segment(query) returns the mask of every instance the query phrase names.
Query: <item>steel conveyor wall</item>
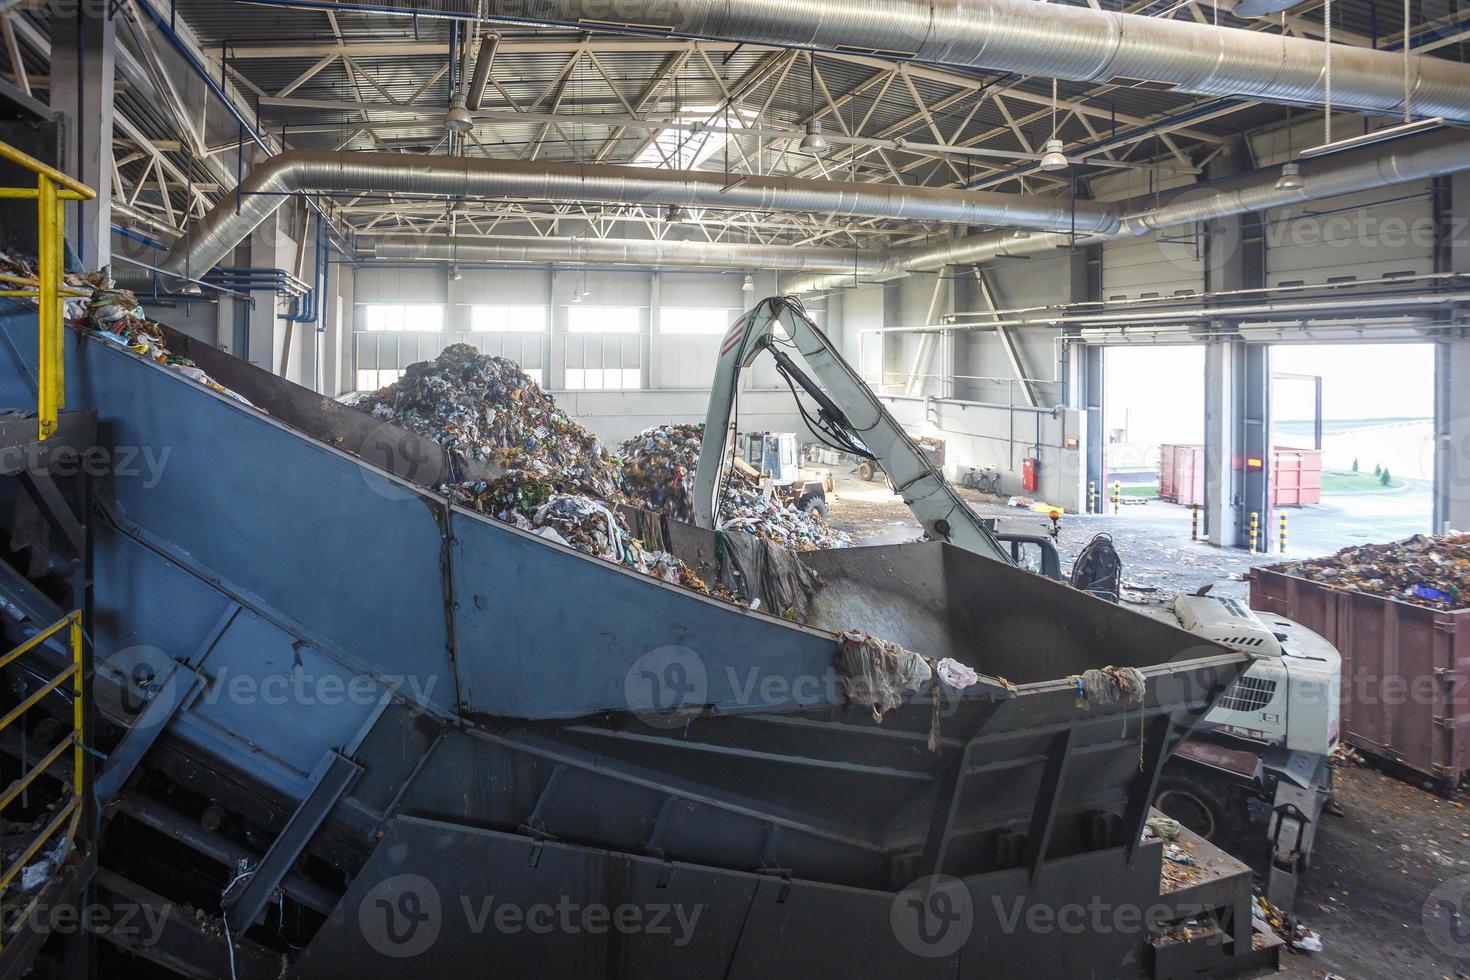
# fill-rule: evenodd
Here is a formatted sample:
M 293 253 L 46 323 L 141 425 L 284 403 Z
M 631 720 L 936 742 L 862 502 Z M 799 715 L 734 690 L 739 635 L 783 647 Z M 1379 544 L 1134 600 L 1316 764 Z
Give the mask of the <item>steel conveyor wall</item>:
M 912 967 L 912 955 L 871 916 L 890 908 L 894 892 L 929 871 L 964 877 L 980 894 L 1067 894 L 1074 875 L 1111 901 L 1140 900 L 1158 849 L 1137 844 L 1158 769 L 1175 746 L 1244 667 L 1245 658 L 1031 574 L 935 543 L 813 555 L 827 583 L 811 627 L 716 602 L 447 505 L 443 498 L 337 447 L 401 444 L 399 431 L 361 431 L 359 417 L 315 415 L 313 395 L 283 381 L 201 364 L 281 417 L 249 409 L 89 333 L 67 334 L 68 408 L 94 408 L 116 471 L 98 488 L 94 594 L 98 683 L 131 684 L 139 665 L 177 664 L 205 687 L 173 720 L 123 795 L 125 813 L 172 805 L 191 819 L 188 800 L 223 800 L 251 831 L 231 843 L 250 852 L 292 830 L 287 819 L 333 771 L 349 773 L 341 799 L 301 842 L 309 858 L 282 887 L 289 899 L 328 916 L 294 975 L 335 977 L 393 964 L 359 929 L 358 905 L 377 883 L 411 872 L 450 892 L 467 887 L 461 852 L 489 862 L 474 888 L 530 896 L 578 884 L 615 897 L 646 887 L 683 889 L 720 908 L 697 946 L 705 964 L 740 961 L 729 976 L 761 973 L 782 929 L 850 913 L 855 932 L 871 932 L 869 962 Z M 935 708 L 926 695 L 877 723 L 868 709 L 846 706 L 834 667 L 835 628 L 858 627 L 1016 681 L 1015 690 L 982 684 L 939 704 L 940 751 L 926 746 Z M 589 975 L 670 975 L 683 955 L 646 937 L 618 952 L 584 937 L 555 954 L 585 958 Z M 1107 663 L 1138 665 L 1149 681 L 1143 704 L 1081 705 L 1069 674 Z M 35 313 L 10 305 L 0 321 L 12 352 L 0 356 L 0 405 L 27 403 Z M 698 673 L 698 695 L 675 720 L 647 712 L 635 689 L 671 662 Z M 530 939 L 480 935 L 415 960 L 405 976 L 429 976 L 502 947 L 512 963 Z M 1053 942 L 1047 963 L 1121 963 L 1137 953 L 1138 935 L 1091 943 Z M 972 942 L 1016 953 L 1018 939 L 995 926 Z M 125 710 L 114 712 L 113 739 L 131 722 Z M 806 951 L 835 949 L 832 935 Z

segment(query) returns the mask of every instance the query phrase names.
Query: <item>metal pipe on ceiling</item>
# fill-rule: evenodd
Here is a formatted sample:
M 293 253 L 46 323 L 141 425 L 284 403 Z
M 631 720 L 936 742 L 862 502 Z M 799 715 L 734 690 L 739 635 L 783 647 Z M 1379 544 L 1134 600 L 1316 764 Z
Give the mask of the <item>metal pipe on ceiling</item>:
M 601 0 L 543 0 L 533 8 L 487 15 L 485 20 L 570 26 L 617 32 L 725 40 L 827 50 L 868 51 L 930 63 L 1096 83 L 1129 84 L 1145 82 L 1180 93 L 1229 96 L 1312 106 L 1324 105 L 1329 45 L 1320 41 L 1194 22 L 1033 0 L 852 0 L 838 4 L 825 0 L 654 0 L 639 7 L 636 22 L 621 22 Z M 1331 47 L 1332 104 L 1339 109 L 1404 115 L 1407 95 L 1414 114 L 1470 123 L 1470 65 L 1424 56 L 1411 57 L 1406 68 L 1403 54 L 1338 44 Z M 462 18 L 478 16 L 479 0 L 362 0 L 353 9 Z M 333 5 L 305 0 L 265 0 L 273 5 L 324 8 Z
M 494 237 L 386 235 L 359 246 L 377 258 L 460 262 L 589 264 L 700 268 L 724 270 L 764 270 L 861 274 L 880 273 L 883 263 L 875 256 L 858 250 L 829 247 L 758 245 L 693 241 L 581 238 Z
M 918 187 L 600 165 L 559 164 L 462 157 L 436 157 L 368 152 L 286 151 L 254 167 L 233 195 L 225 196 L 176 243 L 161 263 L 168 271 L 209 270 L 295 193 L 384 192 L 441 196 L 452 199 L 497 198 L 764 211 L 799 212 L 848 217 L 899 218 L 935 222 L 1046 229 L 1071 228 L 1087 232 L 1111 231 L 1117 219 L 1106 204 L 1061 198 Z
M 1375 146 L 1303 163 L 1300 187 L 1277 187 L 1278 171 L 1272 168 L 1211 185 L 1184 190 L 1165 205 L 1130 211 L 1122 210 L 1112 230 L 1082 234 L 999 231 L 961 238 L 943 244 L 893 251 L 887 268 L 876 274 L 886 279 L 915 272 L 935 271 L 951 265 L 971 265 L 999 258 L 1040 255 L 1076 244 L 1085 246 L 1123 238 L 1144 236 L 1174 226 L 1217 219 L 1445 175 L 1470 168 L 1470 138 L 1454 132 L 1437 132 L 1386 146 Z M 855 284 L 851 276 L 812 276 L 787 285 L 789 292 L 802 292 L 839 288 Z
M 473 71 L 466 95 L 466 108 L 470 111 L 480 110 L 484 94 L 491 76 L 493 65 L 501 39 L 497 33 L 486 33 L 481 40 Z
M 943 326 L 885 327 L 883 333 L 940 333 L 952 331 L 984 331 L 999 328 L 1052 327 L 1071 325 L 1131 327 L 1135 325 L 1201 322 L 1212 320 L 1290 320 L 1330 313 L 1362 315 L 1470 303 L 1470 291 L 1407 293 L 1401 296 L 1349 297 L 1201 307 L 1117 314 L 1070 314 L 1008 319 Z

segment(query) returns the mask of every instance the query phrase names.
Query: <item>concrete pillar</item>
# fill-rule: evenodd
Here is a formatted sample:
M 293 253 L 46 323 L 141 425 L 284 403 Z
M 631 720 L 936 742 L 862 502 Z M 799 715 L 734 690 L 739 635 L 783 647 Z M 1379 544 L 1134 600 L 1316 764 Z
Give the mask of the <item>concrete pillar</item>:
M 278 371 L 283 340 L 282 324 L 276 297 L 268 292 L 251 293 L 255 301 L 248 314 L 247 349 L 244 354 L 252 364 L 274 373 Z M 292 209 L 280 208 L 258 226 L 249 239 L 249 265 L 255 269 L 290 268 L 292 256 L 284 247 L 288 241 L 282 227 L 283 217 Z M 192 274 L 197 278 L 203 272 L 195 270 Z
M 1435 380 L 1434 501 L 1432 526 L 1438 533 L 1449 529 L 1470 530 L 1470 337 L 1463 326 L 1456 327 L 1452 319 L 1444 336 L 1436 345 Z M 1441 226 L 1439 271 L 1470 273 L 1470 241 L 1459 230 L 1470 217 L 1470 174 L 1460 173 L 1449 177 L 1438 189 L 1442 192 L 1436 196 L 1443 210 Z
M 1450 529 L 1470 530 L 1470 337 L 1442 341 L 1436 345 L 1436 430 L 1434 466 L 1435 476 L 1433 528 L 1440 533 Z
M 51 19 L 50 106 L 66 116 L 62 170 L 97 191 L 95 200 L 67 204 L 67 238 L 83 267 L 94 268 L 110 263 L 111 173 L 116 38 L 114 21 L 107 15 L 107 3 L 55 4 Z
M 1206 539 L 1214 545 L 1232 547 L 1238 544 L 1237 534 L 1240 497 L 1238 482 L 1238 461 L 1240 457 L 1235 420 L 1239 410 L 1236 403 L 1238 372 L 1243 344 L 1233 341 L 1215 341 L 1206 345 L 1204 389 L 1205 415 L 1204 435 L 1205 485 L 1204 517 Z

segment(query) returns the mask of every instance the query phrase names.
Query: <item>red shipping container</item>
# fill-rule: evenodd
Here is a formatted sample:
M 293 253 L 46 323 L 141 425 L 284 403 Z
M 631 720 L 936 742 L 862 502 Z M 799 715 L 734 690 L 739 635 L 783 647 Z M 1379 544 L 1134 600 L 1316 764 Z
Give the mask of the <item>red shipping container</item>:
M 1159 488 L 1160 499 L 1184 505 L 1204 503 L 1204 446 L 1196 444 L 1167 444 L 1161 446 Z
M 1320 450 L 1274 447 L 1272 461 L 1272 507 L 1299 506 L 1321 503 L 1322 469 L 1322 454 Z
M 1272 507 L 1311 505 L 1321 503 L 1322 469 L 1322 453 L 1318 450 L 1287 447 L 1274 447 L 1272 457 Z M 1196 444 L 1166 444 L 1161 446 L 1159 470 L 1159 494 L 1161 499 L 1185 506 L 1204 503 L 1205 477 L 1204 446 Z

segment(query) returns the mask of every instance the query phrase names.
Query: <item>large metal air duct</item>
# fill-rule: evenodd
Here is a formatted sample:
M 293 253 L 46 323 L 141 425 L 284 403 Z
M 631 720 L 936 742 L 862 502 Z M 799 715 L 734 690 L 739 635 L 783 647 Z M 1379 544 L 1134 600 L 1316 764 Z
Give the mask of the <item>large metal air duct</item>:
M 476 158 L 320 151 L 291 151 L 271 158 L 251 170 L 235 194 L 226 195 L 174 245 L 160 265 L 167 273 L 199 275 L 216 265 L 294 192 L 364 192 L 413 194 L 457 199 L 512 198 L 532 200 L 811 213 L 845 217 L 871 217 L 964 224 L 1047 229 L 1109 230 L 1116 219 L 1106 204 L 1062 198 L 878 184 L 752 176 L 601 165 L 556 164 Z
M 463 262 L 524 263 L 565 263 L 730 270 L 765 270 L 856 275 L 879 275 L 887 264 L 875 254 L 854 249 L 687 241 L 622 239 L 498 237 L 386 235 L 359 246 L 377 258 Z
M 835 50 L 880 52 L 925 62 L 1097 83 L 1153 82 L 1183 93 L 1240 97 L 1304 105 L 1323 105 L 1328 45 L 1318 41 L 1174 19 L 1030 0 L 715 0 L 650 0 L 625 19 L 601 0 L 542 0 L 533 6 L 492 13 L 486 19 L 672 35 Z M 1403 54 L 1338 44 L 1332 46 L 1332 98 L 1334 107 L 1400 115 L 1404 109 Z M 1438 58 L 1411 56 L 1409 79 L 1413 112 L 1470 123 L 1470 66 Z M 371 0 L 355 8 L 475 16 L 480 7 L 474 0 Z
M 1470 168 L 1470 137 L 1454 132 L 1438 132 L 1388 145 L 1378 145 L 1302 163 L 1301 187 L 1277 188 L 1279 170 L 1272 168 L 1212 185 L 1183 191 L 1163 206 L 1130 211 L 1123 209 L 1111 230 L 1076 237 L 1082 246 L 1122 238 L 1143 236 L 1162 229 L 1447 175 Z M 1066 233 L 1002 231 L 961 238 L 936 246 L 925 246 L 893 252 L 884 267 L 869 276 L 884 279 L 913 272 L 938 270 L 946 266 L 976 264 L 1002 257 L 1041 254 L 1071 245 L 1075 239 Z M 813 276 L 783 286 L 792 293 L 852 286 L 852 274 L 841 276 Z

